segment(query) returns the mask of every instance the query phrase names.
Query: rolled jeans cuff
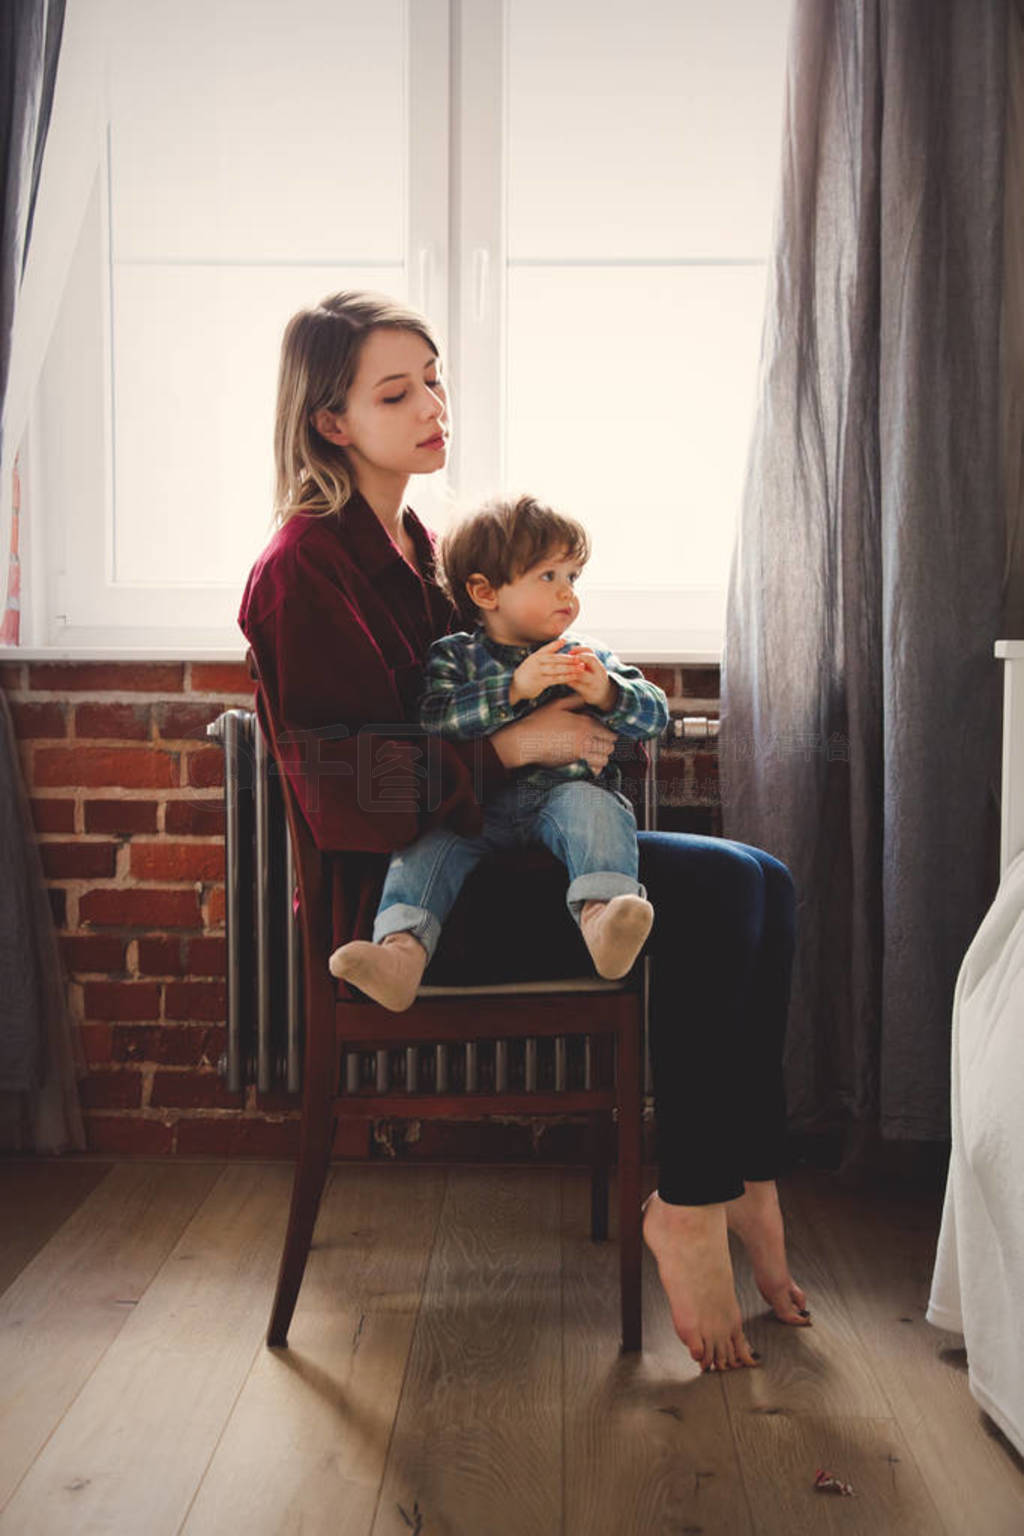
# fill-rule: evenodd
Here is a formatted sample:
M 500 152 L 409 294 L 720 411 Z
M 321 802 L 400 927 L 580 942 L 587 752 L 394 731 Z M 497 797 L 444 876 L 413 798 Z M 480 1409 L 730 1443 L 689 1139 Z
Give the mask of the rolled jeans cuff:
M 373 942 L 378 943 L 393 933 L 408 932 L 422 944 L 427 954 L 428 963 L 433 956 L 441 935 L 441 925 L 437 918 L 426 909 L 401 903 L 396 903 L 379 912 L 375 920 L 372 933 Z
M 631 894 L 646 898 L 646 889 L 638 881 L 618 871 L 584 873 L 572 880 L 566 893 L 567 903 L 578 923 L 583 904 L 589 900 L 607 901 L 618 895 Z
M 675 1179 L 659 1176 L 658 1196 L 666 1205 L 701 1206 L 726 1203 L 740 1197 L 744 1192 L 744 1181 L 718 1172 L 714 1179 L 688 1183 L 685 1178 Z

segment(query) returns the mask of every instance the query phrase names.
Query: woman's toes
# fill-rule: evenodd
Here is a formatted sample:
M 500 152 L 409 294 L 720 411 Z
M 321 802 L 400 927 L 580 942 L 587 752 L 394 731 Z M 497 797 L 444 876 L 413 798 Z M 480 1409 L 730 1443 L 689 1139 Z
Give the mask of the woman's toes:
M 810 1322 L 810 1315 L 806 1308 L 802 1305 L 803 1297 L 798 1301 L 792 1290 L 785 1289 L 778 1292 L 774 1297 L 770 1298 L 774 1313 L 778 1320 L 790 1325 L 799 1326 L 807 1326 Z
M 679 1334 L 682 1341 L 688 1348 L 692 1359 L 699 1364 L 704 1364 L 707 1356 L 707 1348 L 703 1337 L 690 1331 L 686 1331 Z
M 716 1368 L 721 1371 L 729 1371 L 742 1368 L 742 1362 L 737 1351 L 736 1344 L 734 1338 L 728 1338 L 716 1346 L 714 1357 Z
M 755 1354 L 745 1336 L 741 1334 L 738 1344 L 738 1364 L 745 1367 L 758 1367 L 759 1359 Z
M 785 1282 L 778 1287 L 778 1294 L 785 1301 L 786 1305 L 790 1306 L 798 1312 L 806 1312 L 807 1302 L 806 1295 L 791 1277 L 787 1276 Z
M 743 1333 L 739 1332 L 713 1343 L 709 1340 L 701 1368 L 706 1372 L 723 1372 L 741 1369 L 747 1366 L 756 1366 L 758 1363 Z

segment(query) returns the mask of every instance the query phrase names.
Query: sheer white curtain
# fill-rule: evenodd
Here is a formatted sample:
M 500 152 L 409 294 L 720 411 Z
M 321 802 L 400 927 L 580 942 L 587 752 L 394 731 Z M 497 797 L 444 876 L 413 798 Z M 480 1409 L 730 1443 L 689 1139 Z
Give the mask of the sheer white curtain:
M 0 484 L 0 613 L 6 604 L 11 527 L 14 460 L 21 443 L 88 200 L 101 160 L 105 132 L 104 71 L 107 19 L 106 0 L 67 0 L 51 113 L 40 168 L 28 250 L 19 284 L 16 270 L 8 302 L 13 308 L 8 374 L 4 393 Z M 41 79 L 19 79 L 27 95 L 20 144 L 24 150 L 37 141 L 44 101 Z M 17 191 L 17 220 L 21 234 L 15 267 L 20 267 L 33 178 L 25 174 Z M 44 29 L 48 6 L 41 2 L 35 9 Z

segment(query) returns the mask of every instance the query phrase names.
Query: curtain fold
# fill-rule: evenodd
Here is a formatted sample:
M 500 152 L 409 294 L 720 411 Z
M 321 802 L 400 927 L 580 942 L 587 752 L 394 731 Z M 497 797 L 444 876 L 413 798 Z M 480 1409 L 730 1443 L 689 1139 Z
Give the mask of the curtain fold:
M 992 644 L 1004 631 L 1006 524 L 1002 484 L 1000 358 L 1008 5 L 1005 0 L 796 0 L 790 38 L 781 186 L 762 347 L 758 407 L 731 576 L 723 663 L 721 761 L 726 835 L 763 846 L 789 864 L 797 884 L 799 934 L 787 1059 L 787 1086 L 793 1128 L 876 1127 L 887 1137 L 926 1140 L 948 1135 L 950 1015 L 958 965 L 996 887 L 1001 687 Z
M 0 1149 L 53 1153 L 86 1145 L 76 1088 L 75 1032 L 68 1012 L 63 972 L 27 798 L 21 778 L 12 719 L 5 698 L 0 694 L 0 963 Z M 63 0 L 15 0 L 0 9 L 0 76 L 5 84 L 5 108 L 0 127 L 3 149 L 3 220 L 0 229 L 0 381 L 4 406 L 4 436 L 0 461 L 4 505 L 9 508 L 13 454 L 8 392 L 12 343 L 51 109 L 64 14 Z M 0 517 L 0 581 L 6 583 L 9 521 Z
M 1024 638 L 1024 0 L 1015 0 L 1009 10 L 1007 65 L 1008 70 L 1005 167 L 1003 312 L 1001 342 L 1003 476 L 1006 512 L 1006 556 L 1004 576 L 1004 624 L 1006 637 Z
M 0 78 L 3 82 L 3 109 L 0 115 L 0 146 L 4 176 L 0 230 L 0 260 L 3 276 L 0 291 L 0 397 L 4 405 L 0 443 L 0 472 L 7 487 L 18 445 L 8 427 L 8 388 L 17 299 L 25 267 L 42 163 L 42 154 L 49 122 L 64 15 L 64 0 L 13 0 L 0 9 Z M 0 499 L 3 514 L 0 518 L 0 612 L 6 595 L 7 559 L 10 546 L 9 485 Z
M 0 248 L 3 275 L 0 314 L 0 382 L 3 406 L 3 425 L 0 440 L 0 613 L 5 603 L 12 518 L 11 497 L 13 463 L 22 440 L 91 191 L 103 159 L 106 127 L 104 61 L 112 22 L 104 0 L 24 0 L 0 6 L 0 68 L 8 88 L 4 169 L 4 225 Z
M 78 1036 L 68 1011 L 65 979 L 27 797 L 20 773 L 13 723 L 5 696 L 0 692 L 0 864 L 5 874 L 0 886 L 0 1149 L 52 1154 L 86 1147 L 76 1079 L 85 1072 Z

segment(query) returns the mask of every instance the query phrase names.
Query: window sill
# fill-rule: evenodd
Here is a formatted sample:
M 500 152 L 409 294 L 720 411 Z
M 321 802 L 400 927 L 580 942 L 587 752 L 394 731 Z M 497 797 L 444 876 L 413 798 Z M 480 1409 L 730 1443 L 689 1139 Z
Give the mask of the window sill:
M 616 653 L 622 660 L 641 665 L 719 665 L 721 660 L 721 645 L 715 633 L 706 634 L 698 631 L 677 636 L 661 631 L 618 630 L 605 628 L 599 630 L 595 628 L 594 634 L 599 643 Z M 588 633 L 587 623 L 581 623 L 578 630 L 585 637 Z
M 184 644 L 174 647 L 88 646 L 0 647 L 0 664 L 16 664 L 24 662 L 104 662 L 119 663 L 187 661 L 218 663 L 231 663 L 244 661 L 247 647 L 243 643 L 237 646 L 209 647 L 191 647 Z
M 0 664 L 16 664 L 24 662 L 105 662 L 118 663 L 184 661 L 219 663 L 241 662 L 246 658 L 245 642 L 235 646 L 190 646 L 186 644 L 165 647 L 99 646 L 66 646 L 20 647 L 0 646 Z M 686 647 L 667 644 L 664 637 L 632 637 L 612 634 L 601 635 L 601 641 L 625 660 L 640 665 L 673 665 L 714 666 L 721 663 L 720 649 L 696 643 Z

